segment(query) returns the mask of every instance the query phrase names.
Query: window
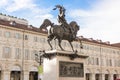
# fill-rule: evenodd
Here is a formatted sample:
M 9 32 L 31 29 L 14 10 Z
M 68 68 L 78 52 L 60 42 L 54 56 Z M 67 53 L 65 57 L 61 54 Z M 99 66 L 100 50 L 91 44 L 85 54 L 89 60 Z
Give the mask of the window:
M 91 59 L 90 56 L 87 60 L 88 64 L 87 62 L 88 65 L 91 64 Z
M 96 58 L 96 65 L 99 65 L 99 58 Z
M 79 48 L 79 44 L 78 43 L 74 46 L 77 48 Z
M 36 37 L 34 37 L 34 42 L 37 42 L 38 40 L 38 38 Z
M 118 56 L 120 53 L 120 51 L 117 51 Z
M 15 37 L 16 39 L 20 39 L 21 37 L 22 36 L 18 33 L 15 33 Z
M 5 36 L 6 38 L 10 38 L 10 32 L 5 32 Z
M 94 65 L 94 57 L 89 57 L 87 61 L 89 62 L 86 64 L 90 65 Z
M 24 59 L 27 60 L 29 59 L 29 50 L 27 49 L 25 49 L 25 52 Z
M 99 58 L 95 58 L 95 65 L 99 65 Z
M 31 59 L 34 60 L 35 60 L 35 54 L 38 54 L 38 51 L 37 50 L 33 50 L 32 54 L 31 55 Z
M 10 58 L 11 48 L 9 47 L 3 47 L 3 58 Z
M 17 48 L 15 50 L 15 59 L 20 59 L 21 55 L 21 49 Z
M 103 65 L 104 67 L 104 62 L 105 64 L 103 57 L 100 62 L 102 67 Z
M 44 44 L 46 40 L 45 39 L 45 38 L 40 38 L 40 42 L 44 42 Z
M 106 61 L 106 66 L 110 65 L 107 63 L 109 63 L 107 58 Z
M 112 60 L 110 59 L 106 59 L 107 65 L 108 66 L 112 66 Z
M 114 64 L 115 68 L 117 65 L 117 61 L 118 60 L 114 59 Z
M 120 67 L 120 60 L 118 60 L 118 67 Z
M 94 57 L 91 57 L 91 65 L 94 65 Z
M 109 66 L 112 66 L 112 60 L 110 58 L 109 62 Z
M 0 31 L 0 36 L 2 36 L 2 31 Z
M 28 40 L 28 35 L 25 35 L 24 38 L 26 40 Z

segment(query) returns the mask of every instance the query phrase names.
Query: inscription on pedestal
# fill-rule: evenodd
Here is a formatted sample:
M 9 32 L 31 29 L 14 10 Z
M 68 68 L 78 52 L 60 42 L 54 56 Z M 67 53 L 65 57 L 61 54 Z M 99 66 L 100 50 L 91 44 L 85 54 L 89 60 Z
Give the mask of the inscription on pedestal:
M 59 63 L 59 76 L 62 77 L 84 77 L 84 72 L 83 63 L 67 62 L 61 61 Z

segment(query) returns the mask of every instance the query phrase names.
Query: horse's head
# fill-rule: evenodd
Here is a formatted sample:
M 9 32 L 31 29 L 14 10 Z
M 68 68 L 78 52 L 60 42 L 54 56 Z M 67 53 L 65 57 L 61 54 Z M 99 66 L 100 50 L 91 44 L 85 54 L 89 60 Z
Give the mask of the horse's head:
M 69 24 L 72 30 L 72 34 L 74 40 L 75 39 L 78 31 L 79 30 L 79 26 L 75 21 L 71 21 L 73 22 L 69 22 L 71 23 Z
M 47 29 L 46 27 L 53 25 L 52 24 L 50 20 L 49 19 L 45 19 L 40 27 L 40 30 L 44 29 L 48 30 Z
M 79 29 L 79 25 L 74 21 L 73 21 L 68 25 L 70 25 L 72 29 L 74 34 L 72 35 L 77 35 L 77 33 Z

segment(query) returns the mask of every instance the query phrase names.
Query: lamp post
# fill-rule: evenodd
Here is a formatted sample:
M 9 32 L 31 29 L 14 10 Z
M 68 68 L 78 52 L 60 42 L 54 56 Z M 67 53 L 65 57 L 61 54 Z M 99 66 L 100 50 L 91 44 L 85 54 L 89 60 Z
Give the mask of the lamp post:
M 43 69 L 42 62 L 43 64 L 43 59 L 42 58 L 44 53 L 42 52 L 44 51 L 39 51 L 39 53 L 37 54 L 35 54 L 35 58 L 36 62 L 40 63 L 39 64 L 38 71 L 39 76 L 38 79 L 41 80 L 42 80 Z

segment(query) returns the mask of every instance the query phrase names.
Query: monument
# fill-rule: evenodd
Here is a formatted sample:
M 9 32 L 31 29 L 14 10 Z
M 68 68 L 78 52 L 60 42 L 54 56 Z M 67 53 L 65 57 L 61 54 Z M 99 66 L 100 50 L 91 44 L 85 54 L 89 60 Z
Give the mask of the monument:
M 77 32 L 79 29 L 79 24 L 78 26 L 77 22 L 73 21 L 68 24 L 65 18 L 65 13 L 66 9 L 62 6 L 60 5 L 56 5 L 54 9 L 52 10 L 57 10 L 57 9 L 59 10 L 58 21 L 58 23 L 60 24 L 56 25 L 49 20 L 50 19 L 45 19 L 40 27 L 40 28 L 44 28 L 44 29 L 49 26 L 51 26 L 50 30 L 48 32 L 48 40 L 47 38 L 48 44 L 49 44 L 51 49 L 50 51 L 45 51 L 47 50 L 42 51 L 43 53 L 42 55 L 41 53 L 41 57 L 43 57 L 43 71 L 44 71 L 42 80 L 85 80 L 84 69 L 84 64 L 85 60 L 88 56 L 78 53 L 77 50 L 74 50 L 72 43 L 77 38 L 76 36 Z M 72 51 L 67 50 L 67 51 L 62 48 L 61 44 L 62 40 L 67 40 L 69 42 L 72 49 Z M 58 44 L 60 48 L 60 50 L 54 49 L 51 43 L 52 40 L 56 40 L 56 39 L 58 40 Z

